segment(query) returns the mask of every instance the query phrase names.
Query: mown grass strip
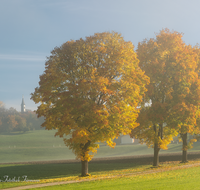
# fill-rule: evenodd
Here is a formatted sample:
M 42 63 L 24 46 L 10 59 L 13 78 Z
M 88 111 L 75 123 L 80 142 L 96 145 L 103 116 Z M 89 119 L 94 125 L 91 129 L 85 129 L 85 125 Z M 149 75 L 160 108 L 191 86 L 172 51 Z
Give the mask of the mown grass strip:
M 32 184 L 47 183 L 63 181 L 70 181 L 74 180 L 79 181 L 83 179 L 84 178 L 79 178 L 77 174 L 81 174 L 78 171 L 74 173 L 74 175 L 69 174 L 75 169 L 78 169 L 80 165 L 77 164 L 77 163 L 73 165 L 69 164 L 47 164 L 39 165 L 36 167 L 37 165 L 23 165 L 17 166 L 19 165 L 8 166 L 2 167 L 2 164 L 0 169 L 1 171 L 9 168 L 10 166 L 10 171 L 14 172 L 11 174 L 17 174 L 17 172 L 21 171 L 21 176 L 24 175 L 23 172 L 28 171 L 31 167 L 33 170 L 29 173 L 33 176 L 28 177 L 28 179 L 35 180 L 41 180 L 38 182 L 34 182 L 36 183 L 30 182 L 1 182 L 0 185 L 0 189 L 11 187 L 23 186 Z M 119 178 L 120 176 L 133 175 L 140 175 L 144 173 L 155 172 L 159 170 L 168 170 L 178 166 L 188 166 L 186 165 L 195 163 L 199 164 L 200 163 L 196 161 L 191 162 L 191 161 L 187 164 L 181 164 L 178 162 L 173 162 L 163 163 L 162 167 L 156 168 L 152 168 L 151 165 L 134 164 L 130 165 L 132 163 L 109 163 L 109 168 L 107 164 L 103 163 L 96 163 L 90 164 L 93 166 L 90 168 L 91 172 L 91 176 L 87 179 L 108 178 L 113 178 L 114 176 Z M 68 173 L 63 171 L 67 168 L 69 169 Z M 43 172 L 38 172 L 38 168 L 40 168 Z M 10 175 L 11 179 L 14 176 Z
M 127 176 L 123 176 L 118 178 L 114 178 L 108 179 L 85 182 L 53 186 L 37 188 L 34 190 L 54 190 L 52 189 L 61 190 L 75 190 L 73 189 L 80 190 L 93 190 L 91 189 L 100 190 L 102 189 L 107 190 L 127 190 L 131 189 L 138 190 L 158 190 L 156 189 L 163 190 L 178 190 L 176 189 L 188 190 L 199 189 L 200 185 L 199 177 L 200 173 L 200 167 L 193 167 L 191 168 L 183 169 L 161 172 L 157 173 L 153 173 L 141 175 Z
M 188 174 L 190 179 L 191 178 L 198 186 L 199 182 L 198 182 L 200 171 L 199 162 L 195 162 L 192 167 L 191 164 L 182 164 L 179 166 L 173 167 L 173 164 L 170 164 L 170 167 L 162 167 L 146 170 L 144 172 L 140 172 L 120 174 L 113 176 L 106 175 L 96 176 L 92 176 L 85 178 L 80 178 L 73 181 L 69 181 L 69 183 L 76 183 L 72 184 L 62 185 L 67 182 L 61 182 L 61 184 L 57 186 L 55 183 L 43 184 L 40 186 L 47 185 L 56 185 L 51 187 L 45 187 L 35 188 L 38 189 L 76 189 L 131 189 L 167 189 L 172 187 L 168 185 L 168 181 L 173 184 L 179 181 L 182 183 L 188 182 Z M 186 186 L 182 187 L 182 185 L 178 185 L 176 184 L 175 188 L 171 188 L 174 189 L 178 188 L 186 189 L 192 187 L 192 189 L 196 189 L 194 185 Z M 30 186 L 26 186 L 26 188 L 33 188 Z M 88 180 L 90 182 L 84 182 Z

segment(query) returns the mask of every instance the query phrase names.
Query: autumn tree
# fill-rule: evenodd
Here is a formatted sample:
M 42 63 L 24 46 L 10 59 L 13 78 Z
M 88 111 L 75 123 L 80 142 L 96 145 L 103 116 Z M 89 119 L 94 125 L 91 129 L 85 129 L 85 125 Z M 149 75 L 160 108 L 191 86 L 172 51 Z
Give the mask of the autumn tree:
M 170 114 L 170 120 L 169 122 L 171 126 L 176 127 L 179 133 L 183 143 L 182 152 L 182 162 L 187 162 L 187 150 L 192 147 L 192 143 L 197 140 L 194 138 L 190 140 L 188 145 L 188 134 L 195 135 L 200 134 L 200 128 L 199 123 L 200 111 L 199 107 L 200 103 L 200 90 L 199 67 L 199 47 L 193 47 L 184 45 L 180 49 L 180 54 L 174 55 L 174 59 L 178 63 L 174 66 L 178 67 L 175 71 L 174 75 L 173 98 L 171 102 L 172 108 Z
M 15 120 L 15 116 L 14 118 L 13 114 L 10 113 L 8 109 L 5 108 L 3 102 L 0 102 L 0 124 L 1 122 L 0 129 L 0 133 L 9 133 L 16 127 L 17 123 Z
M 23 131 L 24 132 L 29 131 L 29 128 L 27 126 L 26 117 L 25 119 L 22 115 L 24 114 L 19 114 L 15 116 L 15 118 L 17 122 L 18 123 L 16 127 L 16 131 Z
M 44 121 L 44 117 L 37 118 L 37 114 L 34 112 L 30 111 L 25 113 L 20 113 L 19 116 L 23 118 L 26 121 L 21 123 L 22 124 L 21 127 L 18 128 L 21 129 L 19 128 L 24 129 L 21 131 L 37 130 L 44 129 L 41 126 L 41 125 Z
M 196 61 L 190 46 L 186 46 L 182 40 L 182 34 L 175 32 L 170 32 L 167 28 L 156 35 L 156 39 L 145 40 L 138 44 L 138 48 L 137 51 L 140 62 L 140 67 L 144 70 L 146 75 L 150 77 L 150 83 L 147 87 L 148 91 L 146 92 L 145 99 L 146 104 L 143 107 L 138 120 L 140 125 L 132 131 L 132 136 L 135 136 L 145 143 L 149 146 L 153 146 L 154 150 L 154 155 L 153 166 L 158 166 L 159 162 L 159 156 L 158 156 L 160 149 L 167 149 L 167 145 L 171 142 L 173 136 L 177 135 L 178 133 L 182 133 L 179 129 L 180 127 L 185 128 L 184 126 L 195 125 L 195 121 L 194 116 L 196 109 L 199 99 L 197 90 L 198 86 L 196 82 L 197 76 L 194 71 L 196 67 Z M 184 105 L 186 109 L 188 109 L 187 116 L 182 121 Z M 187 98 L 185 94 L 191 93 L 192 90 L 193 92 L 190 97 L 194 96 L 194 100 L 188 100 L 189 96 Z M 192 87 L 188 81 L 194 84 Z M 189 120 L 193 120 L 193 122 L 189 124 Z M 185 104 L 190 104 L 189 107 Z M 191 105 L 189 102 L 193 102 Z
M 82 176 L 88 175 L 88 161 L 90 161 L 99 146 L 97 142 L 105 142 L 112 147 L 114 146 L 113 139 L 121 134 L 127 134 L 138 125 L 136 121 L 139 110 L 137 106 L 142 101 L 142 97 L 145 90 L 145 85 L 148 79 L 138 65 L 139 62 L 131 42 L 125 42 L 119 33 L 111 32 L 97 33 L 85 39 L 80 39 L 76 41 L 69 41 L 65 43 L 60 47 L 56 47 L 52 52 L 46 63 L 44 74 L 40 76 L 39 86 L 32 95 L 34 102 L 40 104 L 36 112 L 39 116 L 45 116 L 45 122 L 41 125 L 49 130 L 52 129 L 57 129 L 56 135 L 63 137 L 65 143 L 75 154 L 77 158 L 81 160 L 82 166 Z
M 39 130 L 41 129 L 41 125 L 44 121 L 44 117 L 37 118 L 37 117 L 36 113 L 31 111 L 24 113 L 19 112 L 15 109 L 11 107 L 12 108 L 7 109 L 4 107 L 3 102 L 0 101 L 0 133 L 5 133 L 18 132 L 22 131 L 25 132 L 31 130 Z
M 13 115 L 8 115 L 6 121 L 7 119 L 7 124 L 5 130 L 6 128 L 6 132 L 8 132 L 8 133 L 12 131 L 17 125 L 18 124 L 16 120 L 15 121 L 15 116 Z

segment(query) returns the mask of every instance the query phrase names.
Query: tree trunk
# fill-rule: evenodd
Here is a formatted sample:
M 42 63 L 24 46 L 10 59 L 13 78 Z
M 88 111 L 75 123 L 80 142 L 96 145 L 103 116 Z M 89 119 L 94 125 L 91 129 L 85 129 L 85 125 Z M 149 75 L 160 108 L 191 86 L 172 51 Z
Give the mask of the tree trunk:
M 158 155 L 160 148 L 159 150 L 158 143 L 156 142 L 154 142 L 154 153 L 153 166 L 158 167 L 159 163 L 159 155 Z M 160 136 L 160 129 L 157 135 L 157 129 L 155 124 L 153 125 L 154 131 L 156 136 Z
M 188 162 L 187 161 L 187 148 L 188 150 L 187 143 L 187 133 L 181 135 L 183 143 L 182 154 L 182 163 Z
M 159 152 L 160 148 L 159 150 L 158 145 L 156 142 L 154 145 L 154 153 L 153 166 L 158 167 L 159 165 Z
M 86 161 L 81 161 L 82 167 L 82 176 L 81 174 L 82 177 L 87 176 L 88 176 L 88 161 L 84 160 Z
M 88 161 L 86 160 L 81 160 L 82 170 L 81 175 L 82 177 L 90 175 L 88 173 Z M 82 153 L 83 159 L 85 159 L 85 155 L 88 150 L 88 149 L 90 145 L 91 141 L 89 141 L 85 144 L 80 144 L 80 148 L 82 149 Z

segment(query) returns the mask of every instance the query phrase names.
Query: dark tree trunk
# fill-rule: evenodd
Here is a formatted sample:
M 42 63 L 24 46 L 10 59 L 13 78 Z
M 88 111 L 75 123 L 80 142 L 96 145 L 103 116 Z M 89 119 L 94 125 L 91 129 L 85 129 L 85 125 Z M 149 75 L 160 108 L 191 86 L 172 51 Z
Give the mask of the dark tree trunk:
M 159 152 L 160 148 L 158 148 L 158 144 L 156 142 L 154 145 L 154 153 L 153 166 L 158 167 L 159 165 Z
M 158 147 L 158 143 L 156 142 L 154 142 L 154 155 L 153 162 L 153 166 L 158 167 L 159 163 L 159 154 L 158 156 L 160 148 Z M 157 137 L 161 136 L 160 135 L 160 128 L 159 126 L 159 130 L 157 133 L 157 129 L 155 124 L 153 125 L 154 131 Z
M 88 161 L 81 161 L 82 167 L 82 176 L 81 174 L 82 177 L 87 176 L 88 176 Z
M 82 177 L 90 175 L 88 173 L 88 161 L 86 160 L 81 160 L 82 170 L 81 175 Z M 80 148 L 82 149 L 82 153 L 83 159 L 85 156 L 86 150 L 87 152 L 90 145 L 91 141 L 89 141 L 85 144 L 80 144 Z
M 187 143 L 187 133 L 181 135 L 183 143 L 182 154 L 182 163 L 188 162 L 187 161 L 187 148 L 188 150 Z

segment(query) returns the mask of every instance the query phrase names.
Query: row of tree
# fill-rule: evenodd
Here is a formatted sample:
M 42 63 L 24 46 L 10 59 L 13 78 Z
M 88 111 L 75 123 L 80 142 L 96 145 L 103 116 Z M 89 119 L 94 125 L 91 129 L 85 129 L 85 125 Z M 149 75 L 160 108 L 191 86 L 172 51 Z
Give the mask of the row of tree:
M 171 142 L 172 138 L 179 133 L 183 143 L 183 149 L 182 162 L 187 162 L 187 158 L 188 142 L 187 138 L 188 134 L 194 135 L 194 139 L 191 140 L 189 145 L 195 141 L 195 135 L 200 133 L 199 119 L 200 91 L 200 81 L 199 77 L 200 71 L 199 72 L 200 64 L 200 50 L 198 46 L 193 47 L 184 43 L 182 39 L 182 34 L 175 32 L 171 32 L 167 29 L 166 29 L 157 34 L 155 39 L 145 40 L 138 44 L 137 53 L 140 67 L 150 79 L 150 83 L 146 86 L 148 91 L 145 94 L 143 103 L 138 119 L 139 126 L 132 130 L 131 136 L 139 138 L 141 142 L 145 142 L 149 146 L 153 146 L 154 150 L 154 158 L 153 165 L 158 166 L 159 162 L 159 158 L 158 154 L 160 149 L 167 149 L 167 145 Z
M 0 133 L 9 133 L 18 131 L 21 132 L 25 132 L 31 130 L 37 130 L 41 129 L 41 125 L 44 121 L 44 117 L 38 118 L 35 112 L 29 111 L 25 113 L 22 113 L 17 111 L 13 108 L 7 109 L 4 107 L 2 102 L 0 102 Z
M 32 94 L 32 98 L 35 102 L 40 104 L 37 110 L 38 116 L 45 116 L 45 122 L 41 125 L 49 129 L 57 129 L 56 135 L 62 137 L 67 136 L 72 138 L 64 138 L 65 144 L 74 151 L 77 157 L 82 163 L 82 177 L 88 174 L 88 163 L 92 158 L 98 147 L 98 142 L 106 142 L 109 146 L 114 147 L 113 139 L 123 134 L 129 134 L 133 137 L 139 138 L 141 142 L 145 142 L 149 146 L 153 146 L 154 150 L 154 167 L 159 164 L 158 154 L 160 149 L 165 149 L 175 135 L 180 134 L 183 140 L 183 154 L 187 155 L 187 134 L 199 134 L 199 129 L 198 124 L 200 99 L 199 60 L 200 51 L 198 47 L 192 47 L 185 44 L 182 40 L 182 34 L 166 29 L 157 34 L 156 39 L 145 40 L 139 44 L 135 53 L 133 43 L 124 41 L 123 37 L 119 34 L 114 32 L 97 33 L 85 39 L 80 39 L 76 41 L 69 41 L 65 43 L 60 47 L 56 47 L 46 62 L 44 74 L 40 76 L 40 80 L 39 85 Z M 184 155 L 183 161 L 188 161 Z

